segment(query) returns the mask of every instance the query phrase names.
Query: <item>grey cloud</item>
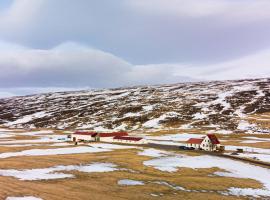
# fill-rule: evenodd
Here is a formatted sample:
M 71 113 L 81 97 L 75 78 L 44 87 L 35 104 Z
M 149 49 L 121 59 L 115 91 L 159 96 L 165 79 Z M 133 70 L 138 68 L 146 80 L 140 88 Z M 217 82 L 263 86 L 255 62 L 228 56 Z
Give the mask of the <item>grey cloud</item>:
M 114 54 L 136 64 L 145 64 L 175 62 L 206 63 L 216 63 L 244 56 L 269 47 L 270 43 L 269 37 L 270 31 L 270 16 L 269 12 L 270 6 L 269 1 L 250 1 L 242 0 L 235 2 L 227 0 L 173 0 L 169 2 L 165 0 L 152 0 L 148 1 L 138 0 L 117 0 L 113 1 L 99 0 L 79 0 L 75 1 L 65 0 L 26 0 L 22 1 L 17 0 L 16 3 L 22 2 L 15 13 L 19 13 L 20 22 L 6 25 L 0 35 L 4 39 L 15 41 L 34 48 L 50 48 L 65 41 L 77 41 Z M 14 14 L 10 16 L 18 16 Z

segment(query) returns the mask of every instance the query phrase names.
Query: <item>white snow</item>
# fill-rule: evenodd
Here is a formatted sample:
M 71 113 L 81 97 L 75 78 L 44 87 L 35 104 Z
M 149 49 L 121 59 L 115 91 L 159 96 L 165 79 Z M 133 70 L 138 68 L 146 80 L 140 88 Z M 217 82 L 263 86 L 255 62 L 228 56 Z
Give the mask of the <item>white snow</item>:
M 95 148 L 110 149 L 126 149 L 135 148 L 139 148 L 135 146 L 128 146 L 115 144 L 105 143 L 92 143 L 94 144 L 90 144 L 88 145 Z
M 225 91 L 227 92 L 222 92 L 218 94 L 218 98 L 211 103 L 216 104 L 221 104 L 223 106 L 223 110 L 227 110 L 227 109 L 231 108 L 230 102 L 229 104 L 226 100 L 226 98 L 232 95 L 234 93 L 231 91 Z
M 158 144 L 165 145 L 180 146 L 186 145 L 184 144 L 186 143 L 182 143 L 170 141 L 155 140 L 147 140 L 149 144 L 150 143 Z
M 257 153 L 266 154 L 270 154 L 270 149 L 259 148 L 246 146 L 240 146 L 226 145 L 225 148 L 225 150 L 231 151 L 235 151 L 240 148 L 241 149 L 245 150 L 244 151 L 244 152 Z
M 206 135 L 200 134 L 194 134 L 185 133 L 181 134 L 172 134 L 161 136 L 146 136 L 146 139 L 154 140 L 173 141 L 177 142 L 180 141 L 186 141 L 191 138 L 201 138 L 205 136 Z
M 199 120 L 207 118 L 207 115 L 203 113 L 196 113 L 193 115 L 193 119 Z
M 105 152 L 110 151 L 112 150 L 108 149 L 89 147 L 82 146 L 80 147 L 73 147 L 65 148 L 47 149 L 36 149 L 26 150 L 18 152 L 12 152 L 2 153 L 0 154 L 0 158 L 5 158 L 23 156 L 36 156 L 55 155 L 76 154 L 86 153 L 90 153 Z
M 188 124 L 181 125 L 180 129 L 192 129 L 194 127 L 190 124 L 192 123 Z
M 143 106 L 143 110 L 148 112 L 153 110 L 154 105 L 153 107 L 153 105 L 149 105 L 147 106 Z
M 10 126 L 16 125 L 18 124 L 22 124 L 32 121 L 33 119 L 42 118 L 46 116 L 47 116 L 51 115 L 43 111 L 40 112 L 39 112 L 29 115 L 27 115 L 12 122 L 9 122 L 3 125 Z
M 35 131 L 27 132 L 17 133 L 17 135 L 32 136 L 40 135 L 47 134 L 51 134 L 55 133 L 51 130 L 42 130 L 40 131 Z
M 238 156 L 247 158 L 251 158 L 253 159 L 262 161 L 266 162 L 270 162 L 270 154 L 266 154 L 250 153 L 238 153 L 237 157 Z
M 247 136 L 249 137 L 244 137 L 242 138 L 253 140 L 267 141 L 269 141 L 270 143 L 270 138 L 263 138 L 255 137 Z
M 98 172 L 109 172 L 117 170 L 117 166 L 111 163 L 91 163 L 93 164 L 83 165 L 76 165 L 58 166 L 47 168 L 36 169 L 18 170 L 10 169 L 12 170 L 0 170 L 0 175 L 3 176 L 9 176 L 14 177 L 20 180 L 45 180 L 56 179 L 71 178 L 75 175 L 62 172 L 63 171 L 77 171 L 89 173 Z
M 214 133 L 223 134 L 231 134 L 234 132 L 230 130 L 217 130 L 215 131 L 214 132 Z
M 153 157 L 157 157 L 166 156 L 171 154 L 173 154 L 167 151 L 154 149 L 152 148 L 147 148 L 149 149 L 144 149 L 144 150 L 138 153 L 138 155 Z
M 262 142 L 266 142 L 265 141 L 257 140 L 244 140 L 239 143 L 241 143 L 250 144 Z
M 160 122 L 166 119 L 172 118 L 180 116 L 180 114 L 175 112 L 168 112 L 164 114 L 157 118 L 154 118 L 144 123 L 142 126 L 148 128 L 159 128 L 161 127 Z
M 123 149 L 138 148 L 133 146 L 116 145 L 112 144 L 96 143 L 97 144 L 92 144 L 88 146 L 84 146 L 72 147 L 65 148 L 47 149 L 36 149 L 26 150 L 18 152 L 12 152 L 2 153 L 0 154 L 0 158 L 5 158 L 21 156 L 36 156 L 55 155 L 75 154 L 87 153 L 91 153 L 104 152 L 112 151 L 114 149 Z
M 14 135 L 9 133 L 3 132 L 4 133 L 0 132 L 0 138 L 7 138 L 14 137 Z
M 181 162 L 182 157 L 180 156 L 171 156 L 169 157 L 164 157 L 158 158 L 151 160 L 148 161 L 144 161 L 143 164 L 147 166 L 151 166 L 159 170 L 164 171 L 170 172 L 174 172 L 178 170 L 177 168 L 181 166 L 178 166 Z
M 227 171 L 225 172 L 216 172 L 215 175 L 222 176 L 230 177 L 251 179 L 256 180 L 260 182 L 264 185 L 264 188 L 258 190 L 249 188 L 246 190 L 240 189 L 242 190 L 234 189 L 230 191 L 232 192 L 241 191 L 248 192 L 252 195 L 258 195 L 257 192 L 266 196 L 270 196 L 270 169 L 264 168 L 257 166 L 238 161 L 235 161 L 230 159 L 214 157 L 206 155 L 201 156 L 173 156 L 156 158 L 148 161 L 144 161 L 144 165 L 153 167 L 157 169 L 162 171 L 175 172 L 177 171 L 179 167 L 184 167 L 196 169 L 203 168 L 211 168 L 216 167 Z
M 102 126 L 96 126 L 98 127 L 94 127 L 94 131 L 101 132 L 111 131 L 111 130 L 106 128 Z
M 256 127 L 256 125 L 255 124 L 251 124 L 248 122 L 244 120 L 240 120 L 239 124 L 238 125 L 237 129 L 242 130 L 250 130 Z
M 229 194 L 237 196 L 252 196 L 258 198 L 261 196 L 269 196 L 269 191 L 264 189 L 260 189 L 246 188 L 238 188 L 232 187 L 230 188 L 229 189 Z
M 140 113 L 135 113 L 130 112 L 128 113 L 127 113 L 123 116 L 124 118 L 129 117 L 134 117 L 143 115 Z
M 144 185 L 144 182 L 142 181 L 133 180 L 127 179 L 121 179 L 123 180 L 119 180 L 118 183 L 120 185 L 134 186 L 135 185 Z
M 25 196 L 23 197 L 7 197 L 6 200 L 41 200 L 43 199 L 31 196 Z
M 63 135 L 44 135 L 40 136 L 38 139 L 26 140 L 20 140 L 4 141 L 0 141 L 0 144 L 23 144 L 27 143 L 25 144 L 34 143 L 49 143 L 62 142 L 67 140 L 67 136 Z

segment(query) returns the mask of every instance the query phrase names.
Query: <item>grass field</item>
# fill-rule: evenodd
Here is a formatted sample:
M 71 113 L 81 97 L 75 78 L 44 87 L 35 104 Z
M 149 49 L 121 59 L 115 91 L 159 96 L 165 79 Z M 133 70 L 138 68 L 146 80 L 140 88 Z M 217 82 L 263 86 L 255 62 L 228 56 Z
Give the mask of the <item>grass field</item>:
M 214 168 L 197 169 L 187 168 L 180 168 L 175 172 L 166 172 L 144 165 L 144 161 L 152 159 L 150 156 L 137 155 L 143 149 L 139 148 L 134 148 L 130 149 L 116 149 L 108 152 L 86 153 L 61 155 L 31 156 L 20 156 L 5 158 L 0 158 L 0 170 L 7 170 L 14 169 L 16 170 L 46 168 L 62 165 L 85 165 L 91 163 L 114 163 L 120 170 L 108 172 L 96 172 L 90 173 L 75 171 L 69 171 L 68 174 L 73 174 L 75 178 L 70 178 L 47 180 L 33 180 L 27 181 L 8 176 L 0 176 L 0 199 L 5 199 L 10 196 L 33 196 L 41 198 L 45 200 L 76 200 L 89 199 L 93 200 L 122 199 L 176 199 L 207 199 L 211 200 L 220 199 L 245 199 L 245 196 L 225 195 L 220 193 L 232 187 L 239 188 L 263 188 L 262 183 L 252 179 L 235 178 L 213 175 L 214 172 L 223 171 L 222 169 Z M 62 147 L 50 146 L 54 142 L 42 143 L 32 143 L 37 146 L 14 146 L 5 144 L 0 147 L 0 157 L 2 153 L 18 152 L 34 149 L 58 149 L 67 147 Z M 41 137 L 37 135 L 23 136 L 18 132 L 14 137 L 8 138 L 1 138 L 0 143 L 7 140 L 14 141 L 16 138 L 16 144 L 20 144 L 20 141 L 27 140 L 35 140 Z M 118 180 L 126 179 L 143 181 L 145 185 L 119 185 Z M 224 137 L 224 140 L 230 140 L 230 144 L 236 144 L 241 135 L 237 137 Z M 186 152 L 187 156 L 198 156 L 198 153 Z M 189 191 L 178 190 L 171 186 L 178 186 L 184 188 Z M 173 152 L 178 155 L 182 154 L 179 152 Z M 156 135 L 164 135 L 164 132 L 161 133 Z M 64 134 L 59 132 L 56 134 Z M 72 143 L 69 147 L 73 147 Z

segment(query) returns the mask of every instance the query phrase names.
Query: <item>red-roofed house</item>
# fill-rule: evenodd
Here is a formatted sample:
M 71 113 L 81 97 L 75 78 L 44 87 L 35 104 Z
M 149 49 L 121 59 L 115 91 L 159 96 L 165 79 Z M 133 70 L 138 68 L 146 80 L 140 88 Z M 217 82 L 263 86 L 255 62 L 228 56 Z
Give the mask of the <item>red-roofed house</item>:
M 140 137 L 136 137 L 124 136 L 115 136 L 113 139 L 114 142 L 123 143 L 139 144 L 146 144 L 147 142 L 144 138 Z
M 191 138 L 186 142 L 186 146 L 188 147 L 192 147 L 196 149 L 200 149 L 208 151 L 215 151 L 220 149 L 220 143 L 216 135 L 212 134 L 207 134 L 205 137 L 201 138 Z
M 71 135 L 72 141 L 76 142 L 81 141 L 96 141 L 111 142 L 113 141 L 113 137 L 120 136 L 118 137 L 124 136 L 128 136 L 128 133 L 126 132 L 116 132 L 104 133 L 92 132 L 78 131 L 72 134 Z
M 128 136 L 128 133 L 126 132 L 111 132 L 109 133 L 98 133 L 96 137 L 97 137 L 97 141 L 109 142 L 113 142 L 113 138 L 117 136 L 119 137 Z

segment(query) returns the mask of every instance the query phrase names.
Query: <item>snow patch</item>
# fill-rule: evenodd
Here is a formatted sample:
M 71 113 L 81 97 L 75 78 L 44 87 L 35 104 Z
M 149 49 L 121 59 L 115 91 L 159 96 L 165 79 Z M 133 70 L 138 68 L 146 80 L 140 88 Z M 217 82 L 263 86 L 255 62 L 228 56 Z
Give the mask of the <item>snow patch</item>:
M 123 179 L 118 181 L 118 185 L 135 186 L 133 185 L 144 185 L 144 182 L 142 181 L 133 180 L 127 179 Z
M 3 176 L 9 176 L 14 177 L 20 180 L 26 180 L 30 181 L 37 180 L 46 180 L 57 179 L 70 178 L 74 177 L 74 175 L 61 172 L 59 171 L 77 171 L 89 173 L 98 172 L 109 172 L 117 170 L 117 166 L 111 163 L 92 163 L 94 164 L 84 165 L 75 165 L 61 166 L 57 166 L 49 168 L 36 169 L 18 170 L 0 170 L 0 175 Z

